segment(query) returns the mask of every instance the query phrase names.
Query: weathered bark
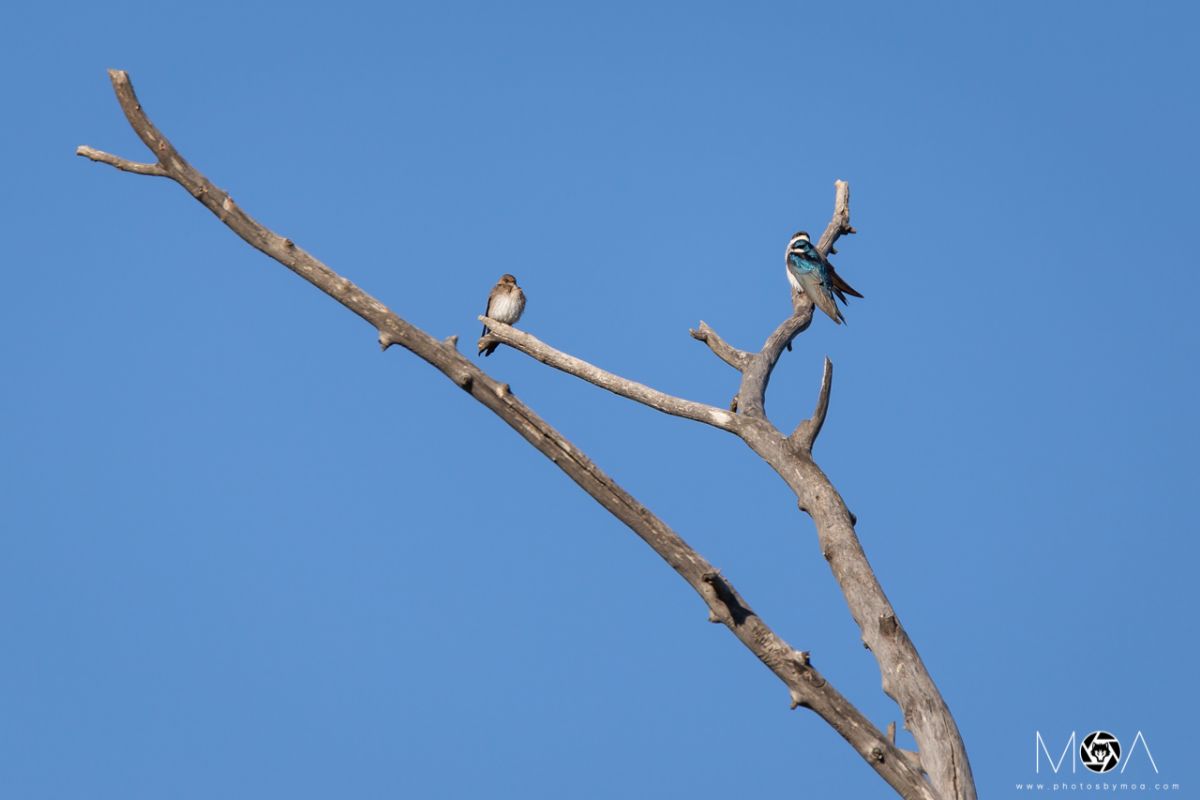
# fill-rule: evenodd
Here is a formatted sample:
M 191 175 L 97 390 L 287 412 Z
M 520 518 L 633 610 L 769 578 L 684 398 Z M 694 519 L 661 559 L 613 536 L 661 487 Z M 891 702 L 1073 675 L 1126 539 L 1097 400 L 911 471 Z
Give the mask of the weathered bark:
M 675 532 L 605 474 L 590 459 L 511 393 L 508 386 L 492 378 L 456 350 L 457 337 L 439 340 L 403 320 L 384 305 L 295 244 L 258 223 L 184 159 L 144 114 L 125 71 L 109 72 L 118 101 L 131 127 L 155 156 L 154 163 L 138 163 L 81 145 L 77 154 L 134 174 L 166 177 L 179 184 L 250 245 L 286 266 L 372 325 L 383 350 L 397 344 L 428 362 L 503 420 L 655 550 L 705 600 L 711 621 L 722 623 L 787 686 L 794 706 L 809 707 L 841 734 L 884 780 L 905 798 L 974 798 L 965 752 L 954 764 L 958 771 L 947 782 L 934 747 L 963 752 L 956 728 L 865 561 L 843 502 L 808 455 L 827 409 L 830 373 L 828 362 L 817 412 L 785 438 L 762 415 L 766 383 L 783 347 L 811 321 L 812 307 L 796 299 L 797 313 L 779 327 L 761 352 L 753 355 L 728 347 L 704 324 L 698 334 L 723 360 L 744 372 L 739 396 L 745 398 L 742 415 L 674 397 L 618 377 L 554 350 L 552 365 L 658 409 L 710 424 L 741 436 L 787 480 L 816 522 L 822 546 L 877 659 L 903 669 L 917 668 L 927 683 L 915 682 L 908 673 L 885 680 L 885 688 L 898 699 L 914 732 L 935 729 L 925 719 L 939 721 L 947 742 L 925 741 L 917 734 L 922 756 L 899 749 L 810 665 L 808 654 L 792 648 L 755 615 L 730 583 Z M 520 349 L 517 339 L 522 336 L 533 351 L 536 339 L 497 322 L 492 334 Z M 847 204 L 843 220 L 836 215 L 820 244 L 826 251 L 839 234 L 849 231 Z M 909 706 L 910 697 L 925 703 L 926 715 Z M 873 637 L 867 634 L 872 620 L 877 621 Z M 923 762 L 932 781 L 921 774 Z
M 691 335 L 707 344 L 716 356 L 743 374 L 733 406 L 739 413 L 729 415 L 713 407 L 670 396 L 608 372 L 552 348 L 531 335 L 487 319 L 491 339 L 504 342 L 542 362 L 625 397 L 673 415 L 704 422 L 737 435 L 778 473 L 796 495 L 799 507 L 814 519 L 820 548 L 840 586 L 865 643 L 878 661 L 884 692 L 900 705 L 906 725 L 918 743 L 921 763 L 935 788 L 945 797 L 974 798 L 975 791 L 965 747 L 951 713 L 872 571 L 854 528 L 856 522 L 836 489 L 812 459 L 812 449 L 827 414 L 832 380 L 832 363 L 826 359 L 816 407 L 811 417 L 800 422 L 790 435 L 785 435 L 765 417 L 765 390 L 781 355 L 795 337 L 810 325 L 814 310 L 810 299 L 793 291 L 793 313 L 779 325 L 756 354 L 733 348 L 703 321 Z M 837 181 L 834 216 L 816 246 L 826 255 L 840 236 L 851 233 L 848 184 Z

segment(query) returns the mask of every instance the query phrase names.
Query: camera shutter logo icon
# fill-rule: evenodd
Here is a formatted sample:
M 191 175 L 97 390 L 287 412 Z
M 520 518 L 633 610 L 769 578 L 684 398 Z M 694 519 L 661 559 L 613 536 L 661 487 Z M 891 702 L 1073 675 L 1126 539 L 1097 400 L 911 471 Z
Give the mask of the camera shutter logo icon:
M 1116 767 L 1119 761 L 1121 753 L 1120 743 L 1114 735 L 1105 731 L 1096 731 L 1089 734 L 1084 738 L 1080 747 L 1080 759 L 1084 766 L 1089 770 L 1096 773 L 1105 773 Z

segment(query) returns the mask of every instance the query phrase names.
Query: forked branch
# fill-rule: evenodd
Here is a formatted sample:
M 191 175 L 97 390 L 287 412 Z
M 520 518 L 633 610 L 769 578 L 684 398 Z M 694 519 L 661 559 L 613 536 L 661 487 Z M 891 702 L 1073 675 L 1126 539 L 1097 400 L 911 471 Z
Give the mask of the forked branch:
M 719 620 L 787 686 L 793 705 L 811 708 L 843 736 L 863 759 L 903 797 L 933 800 L 939 796 L 921 774 L 920 768 L 812 667 L 806 654 L 791 648 L 754 613 L 722 575 L 661 520 L 604 473 L 590 459 L 508 390 L 457 351 L 452 337 L 442 342 L 413 326 L 290 240 L 262 226 L 235 204 L 231 197 L 191 166 L 145 116 L 125 71 L 112 70 L 109 74 L 119 102 L 132 128 L 155 156 L 155 164 L 141 164 L 83 146 L 77 154 L 130 173 L 167 177 L 178 183 L 241 238 L 297 274 L 371 324 L 383 349 L 399 344 L 436 368 L 503 420 L 657 552 L 705 600 L 711 618 Z M 695 403 L 694 413 L 711 408 Z
M 832 363 L 826 359 L 815 411 L 785 437 L 765 415 L 765 394 L 772 372 L 791 341 L 811 324 L 814 308 L 809 299 L 793 291 L 793 313 L 778 326 L 758 353 L 750 354 L 732 347 L 704 323 L 691 336 L 706 343 L 717 356 L 743 373 L 732 409 L 739 411 L 729 428 L 772 467 L 794 492 L 799 508 L 809 514 L 816 525 L 818 542 L 867 645 L 877 660 L 885 692 L 898 703 L 920 749 L 920 759 L 935 789 L 947 798 L 974 799 L 975 790 L 965 747 L 952 715 L 874 574 L 855 531 L 856 520 L 831 482 L 812 459 L 812 448 L 827 416 L 832 378 Z M 850 224 L 849 187 L 844 181 L 836 181 L 835 212 L 816 247 L 828 254 L 840 236 L 856 232 Z M 623 395 L 642 403 L 647 400 L 627 391 Z M 581 370 L 567 368 L 568 372 L 589 379 Z M 558 354 L 564 364 L 574 357 Z
M 765 396 L 770 377 L 784 350 L 788 348 L 795 337 L 808 328 L 812 320 L 814 309 L 812 302 L 806 296 L 792 291 L 793 314 L 782 322 L 768 338 L 762 349 L 751 357 L 738 390 L 738 403 L 741 413 L 753 417 L 765 417 Z M 849 187 L 847 182 L 839 180 L 835 182 L 835 208 L 831 219 L 816 246 L 821 253 L 826 255 L 832 252 L 835 242 L 843 235 L 856 233 L 850 224 Z

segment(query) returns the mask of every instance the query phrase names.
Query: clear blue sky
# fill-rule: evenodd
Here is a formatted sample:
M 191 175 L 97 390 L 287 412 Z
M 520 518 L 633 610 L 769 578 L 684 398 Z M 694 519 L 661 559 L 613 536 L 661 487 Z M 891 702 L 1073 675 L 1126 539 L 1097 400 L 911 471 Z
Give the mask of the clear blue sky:
M 0 796 L 16 798 L 510 797 L 889 796 L 887 788 L 814 714 L 788 711 L 788 693 L 726 630 L 706 623 L 703 603 L 647 548 L 481 406 L 406 352 L 379 353 L 369 327 L 236 238 L 171 182 L 122 174 L 72 155 L 79 143 L 146 159 L 115 103 L 104 69 L 129 69 L 145 107 L 187 157 L 249 210 L 433 334 L 474 340 L 486 292 L 502 272 L 515 272 L 530 297 L 524 328 L 599 365 L 693 399 L 727 404 L 736 376 L 686 333 L 703 318 L 735 344 L 756 348 L 789 309 L 782 259 L 789 233 L 828 222 L 835 178 L 851 181 L 856 228 L 834 263 L 866 299 L 850 304 L 844 329 L 818 318 L 775 373 L 767 408 L 785 429 L 812 408 L 824 354 L 837 365 L 832 409 L 816 455 L 856 513 L 868 555 L 963 729 L 982 796 L 1005 797 L 1033 774 L 1035 730 L 1060 747 L 1071 731 L 1144 732 L 1161 774 L 1193 795 L 1197 449 L 1197 207 L 1197 13 L 1191 4 L 834 5 L 446 4 L 396 7 L 303 3 L 246 8 L 232 4 L 31 4 L 7 10 L 0 41 L 6 80 L 0 424 Z M 752 605 L 882 727 L 898 716 L 787 487 L 735 438 L 622 401 L 502 348 L 486 365 L 728 574 Z M 1124 777 L 1157 778 L 1139 759 Z

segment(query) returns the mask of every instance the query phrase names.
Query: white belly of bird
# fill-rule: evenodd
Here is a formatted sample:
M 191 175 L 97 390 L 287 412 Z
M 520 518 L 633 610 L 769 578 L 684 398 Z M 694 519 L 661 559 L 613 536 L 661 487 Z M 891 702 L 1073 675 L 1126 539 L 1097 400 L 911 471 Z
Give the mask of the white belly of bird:
M 519 302 L 514 292 L 495 299 L 488 315 L 493 319 L 506 324 L 514 324 L 519 318 L 523 310 L 523 303 Z
M 805 292 L 790 268 L 785 267 L 785 272 L 789 282 L 793 289 L 802 294 Z

